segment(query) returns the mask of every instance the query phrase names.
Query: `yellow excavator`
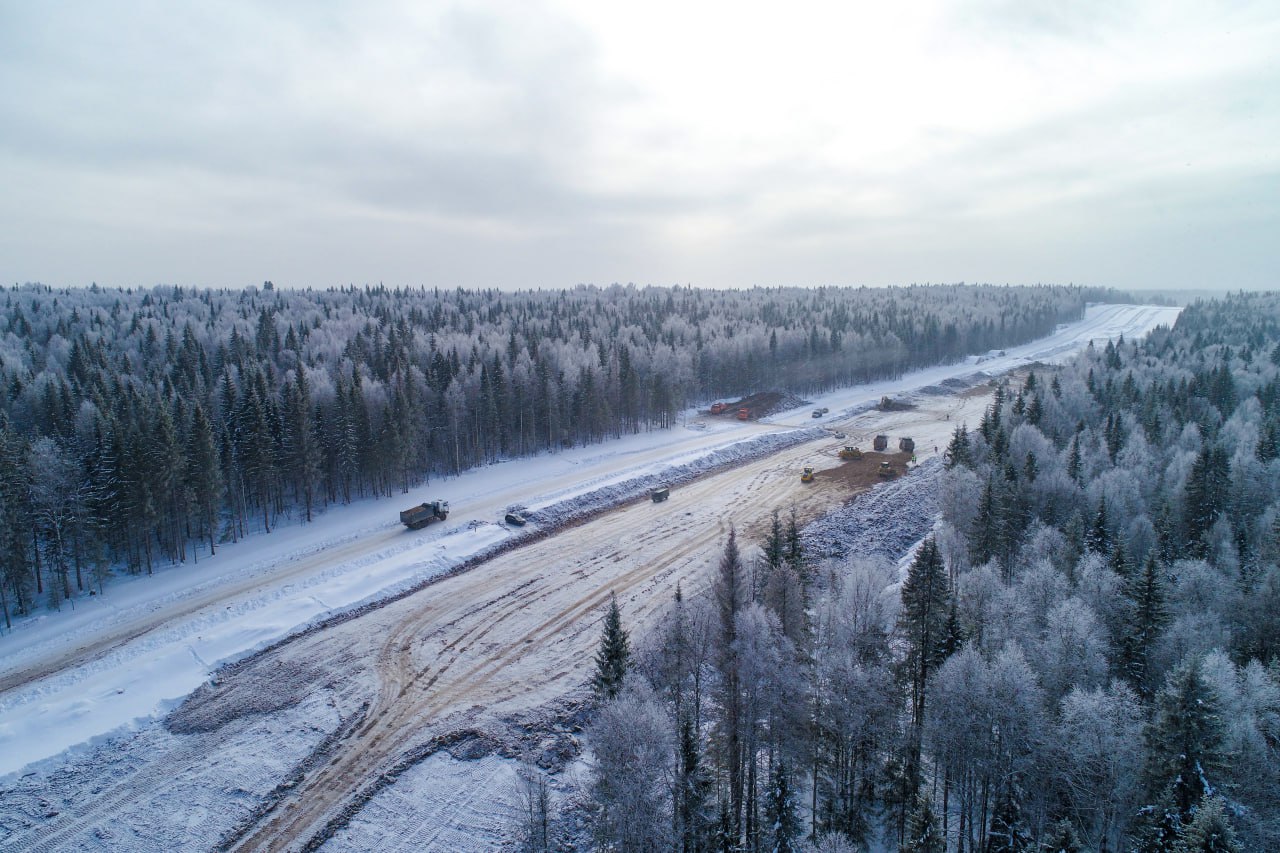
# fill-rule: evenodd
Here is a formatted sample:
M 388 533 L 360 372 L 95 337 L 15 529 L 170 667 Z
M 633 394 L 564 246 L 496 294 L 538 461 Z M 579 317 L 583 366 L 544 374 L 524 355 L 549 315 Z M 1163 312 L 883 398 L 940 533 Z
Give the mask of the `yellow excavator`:
M 807 483 L 815 481 L 815 472 L 813 466 L 804 466 L 801 476 L 801 482 Z

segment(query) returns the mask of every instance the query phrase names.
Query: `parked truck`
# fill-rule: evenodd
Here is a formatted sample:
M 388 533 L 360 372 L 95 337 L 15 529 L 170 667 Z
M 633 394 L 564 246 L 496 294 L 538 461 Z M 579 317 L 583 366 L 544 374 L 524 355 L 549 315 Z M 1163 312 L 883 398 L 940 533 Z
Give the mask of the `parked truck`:
M 711 415 L 720 415 L 726 410 L 727 406 L 724 402 L 714 402 L 709 409 Z
M 915 447 L 914 440 L 909 437 L 901 437 L 898 444 L 899 450 L 903 452 L 913 452 Z
M 447 519 L 449 511 L 449 502 L 442 500 L 427 501 L 400 513 L 400 519 L 409 529 L 420 529 L 435 521 Z
M 888 445 L 888 435 L 876 435 L 873 441 L 873 447 L 875 451 L 882 452 L 886 450 Z

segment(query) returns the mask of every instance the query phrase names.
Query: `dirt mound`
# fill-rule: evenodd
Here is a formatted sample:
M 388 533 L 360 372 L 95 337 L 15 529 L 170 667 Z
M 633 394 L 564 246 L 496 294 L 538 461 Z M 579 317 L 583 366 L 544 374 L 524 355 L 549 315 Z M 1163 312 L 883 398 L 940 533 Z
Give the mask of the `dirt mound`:
M 879 410 L 884 412 L 907 411 L 913 410 L 917 408 L 916 404 L 900 399 L 894 399 L 887 396 L 883 396 L 877 406 Z
M 774 390 L 757 393 L 743 397 L 736 401 L 724 403 L 723 416 L 736 417 L 740 408 L 746 408 L 750 410 L 750 418 L 755 419 L 768 416 L 777 412 L 785 411 L 807 405 L 808 401 L 790 393 Z
M 838 467 L 818 471 L 815 476 L 821 480 L 833 480 L 841 482 L 853 491 L 860 492 L 884 482 L 886 478 L 879 476 L 880 462 L 889 462 L 893 467 L 896 477 L 904 476 L 907 472 L 907 464 L 913 456 L 909 453 L 886 453 L 871 451 L 865 451 L 861 460 L 846 460 Z

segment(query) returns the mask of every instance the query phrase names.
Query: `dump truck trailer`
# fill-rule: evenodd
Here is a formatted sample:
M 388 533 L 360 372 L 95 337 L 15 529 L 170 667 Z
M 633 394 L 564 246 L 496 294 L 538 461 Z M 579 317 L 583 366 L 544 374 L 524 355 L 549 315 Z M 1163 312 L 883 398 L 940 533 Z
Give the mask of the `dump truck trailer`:
M 449 511 L 449 501 L 435 500 L 426 502 L 400 513 L 400 519 L 409 529 L 420 529 L 435 521 L 447 519 Z
M 873 449 L 878 452 L 882 452 L 886 450 L 888 445 L 888 435 L 876 435 L 873 441 Z
M 914 440 L 909 437 L 901 437 L 899 440 L 898 447 L 901 452 L 913 452 L 915 448 Z

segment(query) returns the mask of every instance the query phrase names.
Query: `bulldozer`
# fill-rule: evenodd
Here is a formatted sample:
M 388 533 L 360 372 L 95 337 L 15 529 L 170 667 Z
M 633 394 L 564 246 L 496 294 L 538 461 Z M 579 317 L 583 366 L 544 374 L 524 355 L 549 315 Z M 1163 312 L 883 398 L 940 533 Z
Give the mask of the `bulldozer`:
M 896 472 L 891 463 L 887 461 L 880 462 L 878 473 L 879 476 L 885 478 L 892 478 L 896 476 Z
M 815 472 L 813 466 L 804 466 L 801 476 L 801 482 L 807 483 L 815 481 Z
M 863 458 L 863 453 L 857 446 L 844 446 L 838 453 L 839 458 L 843 460 L 859 460 Z

